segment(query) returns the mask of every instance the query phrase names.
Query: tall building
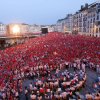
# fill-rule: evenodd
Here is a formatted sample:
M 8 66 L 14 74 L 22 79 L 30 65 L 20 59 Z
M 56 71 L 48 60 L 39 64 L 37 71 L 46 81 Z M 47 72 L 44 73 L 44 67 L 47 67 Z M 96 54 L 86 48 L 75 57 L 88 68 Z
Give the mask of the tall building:
M 95 36 L 100 37 L 100 1 L 96 1 L 98 2 L 95 2 L 89 5 L 86 3 L 84 6 L 82 5 L 80 10 L 79 10 L 75 13 L 72 15 L 73 14 L 69 14 L 63 19 L 59 19 L 57 22 L 56 26 L 56 30 L 59 32 L 67 32 L 71 33 L 69 32 L 73 33 L 75 32 L 79 34 L 84 35 Z
M 93 34 L 100 37 L 100 2 L 99 2 L 97 3 L 96 4 L 96 16 L 95 21 L 94 32 L 97 34 Z
M 98 2 L 94 2 L 96 3 L 89 4 L 91 5 L 85 4 L 85 6 L 81 6 L 81 8 L 78 12 L 73 15 L 73 31 L 77 31 L 79 34 L 83 34 L 93 36 L 98 36 L 99 38 L 100 34 L 100 3 Z
M 57 26 L 56 30 L 59 32 L 64 32 L 64 27 L 65 19 L 60 19 L 57 21 L 56 28 Z
M 79 12 L 75 12 L 77 13 L 73 14 L 73 19 L 72 24 L 73 22 L 72 31 L 75 32 L 75 31 L 78 32 L 79 31 L 79 27 L 78 29 L 79 25 L 79 21 L 78 23 L 79 19 L 78 20 L 79 15 Z M 81 25 L 80 26 L 81 28 Z
M 64 28 L 64 32 L 67 32 L 72 33 L 73 24 L 72 20 L 73 22 L 73 18 L 72 14 L 68 14 L 65 19 Z
M 58 20 L 56 25 L 57 29 L 58 32 L 62 32 L 66 33 L 67 32 L 71 33 L 72 32 L 72 28 L 73 24 L 72 26 L 73 22 L 72 24 L 73 18 L 72 14 L 68 14 L 64 19 L 60 19 Z
M 78 30 L 79 34 L 82 34 L 94 36 L 100 36 L 100 28 L 99 30 L 100 26 L 100 22 L 99 24 L 100 20 L 100 3 L 96 2 L 89 5 L 87 4 L 84 6 L 82 6 L 78 13 L 78 19 L 77 17 L 78 23 L 79 27 L 78 25 Z

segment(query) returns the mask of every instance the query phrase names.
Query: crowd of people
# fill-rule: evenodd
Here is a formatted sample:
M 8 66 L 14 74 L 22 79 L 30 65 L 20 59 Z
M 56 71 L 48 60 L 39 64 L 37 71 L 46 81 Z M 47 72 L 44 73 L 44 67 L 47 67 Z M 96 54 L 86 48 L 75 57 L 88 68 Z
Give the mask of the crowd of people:
M 79 72 L 79 70 L 73 73 L 71 73 L 66 69 L 61 67 L 60 69 L 60 67 L 58 68 L 53 72 L 51 71 L 53 73 L 49 73 L 46 77 L 39 78 L 41 79 L 36 78 L 35 83 L 32 84 L 31 82 L 29 85 L 29 89 L 26 88 L 26 91 L 31 91 L 27 93 L 30 93 L 30 96 L 31 100 L 38 100 L 40 97 L 40 100 L 64 100 L 68 99 L 67 100 L 71 97 L 72 97 L 73 93 L 75 93 L 75 91 L 80 89 L 84 84 L 86 80 L 86 76 L 84 72 L 85 71 L 80 70 Z M 28 98 L 27 94 L 26 97 L 27 98 Z
M 21 97 L 20 98 L 21 94 L 25 93 L 24 94 L 23 96 L 25 100 L 64 100 L 68 99 L 73 96 L 73 92 L 74 93 L 81 88 L 82 88 L 86 80 L 86 75 L 83 68 L 81 67 L 79 70 L 76 66 L 75 68 L 75 63 L 70 64 L 66 63 L 66 64 L 58 66 L 54 68 L 47 66 L 48 65 L 43 66 L 39 65 L 39 66 L 35 68 L 31 68 L 23 73 L 23 70 L 21 73 L 19 70 L 15 70 L 13 71 L 13 75 L 16 76 L 13 81 L 15 80 L 15 82 L 16 82 L 17 79 L 17 83 L 13 83 L 12 83 L 10 79 L 6 84 L 6 88 L 5 90 L 1 90 L 2 96 L 3 99 L 6 100 L 6 99 L 9 100 L 13 98 L 15 100 L 19 100 L 23 97 Z M 23 83 L 25 79 L 30 79 L 34 80 L 32 84 L 32 82 L 28 85 L 30 86 L 25 86 L 23 90 Z M 72 73 L 67 70 L 68 68 L 72 68 L 74 69 L 73 73 Z M 76 96 L 75 98 L 77 98 Z
M 50 33 L 47 35 L 31 39 L 22 44 L 12 47 L 0 51 L 0 95 L 1 99 L 6 100 L 18 100 L 23 93 L 25 94 L 26 100 L 30 97 L 31 99 L 34 98 L 38 98 L 38 100 L 42 100 L 44 97 L 46 100 L 50 100 L 52 98 L 56 98 L 51 100 L 53 100 L 58 99 L 56 100 L 61 100 L 65 99 L 66 100 L 63 95 L 67 94 L 69 98 L 73 92 L 74 91 L 78 90 L 79 88 L 83 86 L 86 79 L 86 73 L 85 75 L 86 70 L 85 67 L 88 67 L 100 73 L 100 38 L 90 37 L 81 36 L 77 35 L 78 36 L 72 35 L 67 35 L 60 33 Z M 30 84 L 28 89 L 28 87 L 23 88 L 23 84 L 24 80 L 32 78 L 35 82 Z M 74 68 L 74 72 L 72 75 L 67 69 L 68 65 Z M 99 90 L 96 95 L 100 97 L 100 95 Z M 64 72 L 63 68 L 65 65 L 67 66 Z M 100 79 L 98 83 L 99 85 L 100 88 Z M 69 83 L 68 87 L 66 84 L 69 82 Z M 80 64 L 81 60 L 83 63 Z M 41 84 L 36 84 L 36 83 L 40 83 Z M 88 63 L 85 62 L 88 61 Z M 76 71 L 78 70 L 79 72 Z M 65 86 L 66 88 L 63 87 Z

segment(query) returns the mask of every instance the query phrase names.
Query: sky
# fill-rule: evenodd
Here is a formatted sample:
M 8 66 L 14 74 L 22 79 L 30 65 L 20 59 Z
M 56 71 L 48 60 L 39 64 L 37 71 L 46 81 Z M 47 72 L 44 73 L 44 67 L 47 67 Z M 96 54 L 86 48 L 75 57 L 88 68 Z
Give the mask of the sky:
M 96 1 L 97 0 L 0 0 L 0 22 L 5 23 L 3 24 L 14 23 L 19 23 L 36 24 L 40 24 L 38 25 L 44 24 L 46 25 L 51 24 L 55 24 L 57 20 L 65 17 L 66 15 L 67 14 L 72 13 L 72 14 L 79 10 L 82 4 L 83 6 L 85 3 L 89 3 L 90 4 Z

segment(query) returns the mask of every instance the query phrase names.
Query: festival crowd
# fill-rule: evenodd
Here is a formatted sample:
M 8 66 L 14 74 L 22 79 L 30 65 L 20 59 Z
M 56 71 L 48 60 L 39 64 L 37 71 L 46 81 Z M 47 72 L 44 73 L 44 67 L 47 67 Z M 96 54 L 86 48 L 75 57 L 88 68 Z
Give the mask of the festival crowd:
M 79 94 L 78 96 L 76 92 L 80 90 L 84 86 L 86 79 L 86 67 L 96 71 L 99 75 L 100 73 L 100 38 L 82 36 L 78 35 L 67 35 L 60 33 L 55 33 L 50 33 L 47 35 L 31 39 L 22 44 L 12 47 L 0 51 L 0 96 L 1 100 L 23 100 L 20 98 L 25 97 L 24 100 L 68 100 L 68 99 L 73 97 L 73 93 L 75 95 L 74 99 L 81 100 Z M 95 100 L 100 100 L 100 75 L 97 82 L 93 84 L 93 85 L 95 92 L 94 94 L 88 93 L 86 94 L 85 99 L 89 100 L 90 97 Z M 28 79 L 30 79 L 34 80 L 34 82 L 29 84 L 29 86 L 23 86 L 24 81 Z M 72 73 L 67 69 L 69 69 L 72 67 L 73 71 Z

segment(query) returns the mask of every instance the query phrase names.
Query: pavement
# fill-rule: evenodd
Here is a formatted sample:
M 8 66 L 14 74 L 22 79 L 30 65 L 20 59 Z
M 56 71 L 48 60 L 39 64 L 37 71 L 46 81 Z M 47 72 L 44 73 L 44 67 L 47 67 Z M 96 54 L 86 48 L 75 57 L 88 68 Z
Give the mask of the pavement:
M 92 86 L 93 86 L 93 82 L 95 82 L 96 81 L 98 76 L 100 76 L 100 73 L 99 75 L 95 72 L 97 71 L 94 71 L 88 68 L 86 68 L 86 72 L 87 78 L 84 88 L 83 88 L 79 91 L 80 95 L 84 97 L 87 92 L 94 93 L 94 90 Z M 29 86 L 30 82 L 34 83 L 33 82 L 36 80 L 27 80 L 29 79 L 25 80 L 23 84 L 23 89 L 25 86 Z M 20 100 L 26 100 L 25 97 L 25 95 L 24 94 L 20 94 Z M 73 69 L 72 68 L 68 71 L 73 72 Z M 30 100 L 30 96 L 29 99 Z

